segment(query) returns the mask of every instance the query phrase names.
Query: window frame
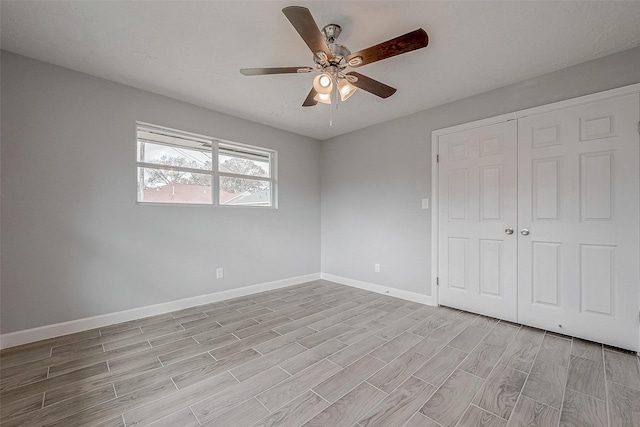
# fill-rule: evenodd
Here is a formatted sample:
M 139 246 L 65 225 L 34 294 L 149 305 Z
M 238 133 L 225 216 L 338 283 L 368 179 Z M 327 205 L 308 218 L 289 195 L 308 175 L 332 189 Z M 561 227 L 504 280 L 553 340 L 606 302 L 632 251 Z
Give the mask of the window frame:
M 278 209 L 278 150 L 217 138 L 140 121 L 136 121 L 135 134 L 136 186 L 136 204 L 142 205 L 179 206 L 199 206 L 222 207 L 249 208 Z M 212 203 L 170 203 L 146 201 L 140 201 L 140 168 L 168 170 L 211 176 L 211 193 Z M 139 159 L 139 142 L 138 133 L 141 128 L 157 131 L 191 140 L 198 140 L 211 143 L 212 170 L 175 166 L 171 166 L 141 161 Z M 220 195 L 220 177 L 226 177 L 255 180 L 269 182 L 270 190 L 270 205 L 226 204 L 221 204 L 219 199 Z M 269 166 L 269 177 L 254 176 L 220 171 L 219 157 L 221 144 L 233 148 L 237 148 L 240 153 L 244 150 L 248 152 L 252 151 L 267 155 Z M 158 142 L 154 141 L 153 144 L 172 147 L 177 145 L 166 142 Z M 205 151 L 199 148 L 193 148 L 181 147 L 189 149 Z

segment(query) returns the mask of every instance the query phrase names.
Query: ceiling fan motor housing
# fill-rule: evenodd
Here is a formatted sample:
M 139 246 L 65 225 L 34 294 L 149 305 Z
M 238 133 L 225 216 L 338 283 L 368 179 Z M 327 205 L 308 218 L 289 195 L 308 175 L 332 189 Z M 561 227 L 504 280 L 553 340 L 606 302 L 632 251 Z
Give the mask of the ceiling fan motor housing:
M 342 70 L 348 65 L 346 59 L 351 53 L 349 49 L 345 46 L 341 44 L 334 43 L 327 45 L 332 56 L 329 60 L 321 51 L 316 55 L 314 56 L 314 60 L 317 65 L 317 69 L 323 69 L 329 66 L 334 66 Z
M 332 55 L 332 59 L 331 61 L 336 63 L 337 65 L 341 65 L 345 62 L 345 58 L 351 54 L 350 50 L 342 44 L 333 43 L 328 45 L 330 51 Z

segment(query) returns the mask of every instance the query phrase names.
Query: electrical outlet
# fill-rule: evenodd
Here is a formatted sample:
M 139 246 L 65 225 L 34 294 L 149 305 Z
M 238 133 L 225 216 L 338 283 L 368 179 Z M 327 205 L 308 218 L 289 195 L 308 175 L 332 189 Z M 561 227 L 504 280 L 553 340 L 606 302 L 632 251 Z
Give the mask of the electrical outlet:
M 374 263 L 374 272 L 379 273 L 380 271 L 380 264 L 376 263 L 375 265 Z
M 223 268 L 217 268 L 216 271 L 216 278 L 219 279 L 224 277 L 224 273 Z
M 422 201 L 421 205 L 422 209 L 429 209 L 429 200 L 428 198 L 420 200 Z

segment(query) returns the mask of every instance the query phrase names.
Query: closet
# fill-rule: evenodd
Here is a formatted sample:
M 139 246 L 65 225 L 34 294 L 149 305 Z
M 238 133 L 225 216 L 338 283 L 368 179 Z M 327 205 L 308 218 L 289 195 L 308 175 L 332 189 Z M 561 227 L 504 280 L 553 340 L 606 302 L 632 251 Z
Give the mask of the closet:
M 640 96 L 637 92 L 587 101 L 583 99 L 513 115 L 502 121 L 466 125 L 434 132 L 437 157 L 437 210 L 434 220 L 437 225 L 437 297 L 440 304 L 634 350 L 639 350 L 640 264 Z

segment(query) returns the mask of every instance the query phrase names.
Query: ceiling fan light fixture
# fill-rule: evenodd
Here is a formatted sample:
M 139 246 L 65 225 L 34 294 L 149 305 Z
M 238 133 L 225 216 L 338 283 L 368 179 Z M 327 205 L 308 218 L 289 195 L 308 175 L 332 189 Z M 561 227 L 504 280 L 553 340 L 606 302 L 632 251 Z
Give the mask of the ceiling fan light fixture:
M 326 104 L 331 104 L 332 102 L 330 93 L 325 94 L 319 93 L 318 92 L 314 98 L 315 101 Z
M 333 80 L 332 76 L 327 73 L 322 73 L 314 78 L 313 85 L 315 90 L 320 94 L 330 94 L 333 88 Z
M 341 79 L 338 83 L 338 90 L 340 94 L 340 97 L 343 102 L 347 100 L 357 89 L 358 88 L 354 86 L 349 83 L 347 79 Z

